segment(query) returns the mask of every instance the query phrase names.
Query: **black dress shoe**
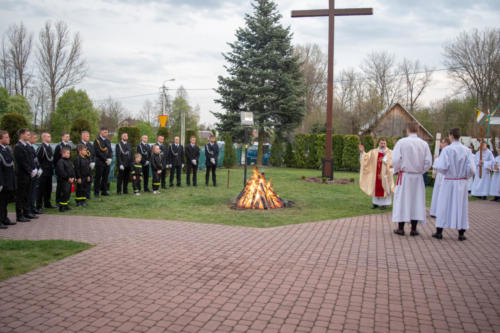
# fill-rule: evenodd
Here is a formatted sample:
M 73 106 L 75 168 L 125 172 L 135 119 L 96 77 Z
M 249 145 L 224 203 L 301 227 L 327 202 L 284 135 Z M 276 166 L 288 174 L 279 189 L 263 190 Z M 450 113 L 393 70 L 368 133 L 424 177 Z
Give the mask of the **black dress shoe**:
M 11 220 L 7 218 L 7 220 L 2 222 L 3 224 L 8 226 L 9 225 L 16 225 L 16 222 L 12 222 Z
M 372 209 L 374 209 L 378 208 L 378 205 L 373 204 L 372 207 Z
M 33 214 L 27 214 L 23 216 L 26 218 L 31 219 L 38 219 L 38 217 Z
M 442 233 L 436 233 L 432 234 L 432 236 L 433 237 L 440 240 L 444 238 L 443 237 Z
M 48 209 L 53 209 L 58 207 L 56 206 L 54 206 L 51 204 L 47 205 L 45 205 L 45 208 Z
M 0 223 L 0 229 L 7 229 L 8 227 L 8 226 L 2 223 Z
M 382 210 L 386 210 L 387 208 L 388 207 L 384 205 L 379 208 Z
M 395 228 L 394 233 L 401 236 L 404 236 L 405 234 L 404 230 L 396 229 Z
M 42 209 L 35 209 L 34 213 L 39 215 L 44 213 L 44 210 Z
M 64 212 L 66 210 L 64 206 L 60 206 L 59 208 L 59 212 Z
M 18 222 L 30 222 L 31 220 L 27 218 L 23 217 L 19 217 L 15 220 Z
M 410 233 L 410 236 L 418 236 L 419 234 L 420 233 L 416 230 L 412 230 Z
M 459 241 L 463 241 L 467 239 L 465 236 L 466 235 L 459 235 L 458 238 Z

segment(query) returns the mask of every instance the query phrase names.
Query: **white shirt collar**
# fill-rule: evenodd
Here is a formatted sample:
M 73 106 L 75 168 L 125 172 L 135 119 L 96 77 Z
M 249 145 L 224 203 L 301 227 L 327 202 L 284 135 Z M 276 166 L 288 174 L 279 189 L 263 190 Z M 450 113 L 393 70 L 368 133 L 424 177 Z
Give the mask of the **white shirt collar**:
M 412 133 L 407 136 L 409 137 L 417 137 L 417 134 L 416 133 Z

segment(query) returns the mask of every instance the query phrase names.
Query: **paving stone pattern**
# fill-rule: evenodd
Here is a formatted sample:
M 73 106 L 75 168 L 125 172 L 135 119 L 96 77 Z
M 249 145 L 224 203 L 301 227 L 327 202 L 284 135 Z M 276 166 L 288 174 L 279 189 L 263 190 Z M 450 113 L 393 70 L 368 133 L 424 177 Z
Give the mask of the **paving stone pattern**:
M 23 239 L 69 239 L 97 244 L 95 248 L 0 283 L 0 332 L 339 332 L 500 332 L 500 203 L 474 201 L 470 205 L 471 229 L 466 242 L 459 242 L 455 231 L 445 230 L 443 241 L 432 239 L 433 222 L 422 228 L 420 237 L 401 237 L 393 234 L 390 214 L 376 215 L 266 229 L 235 227 L 183 222 L 43 215 L 35 222 L 20 224 L 0 231 L 0 238 Z

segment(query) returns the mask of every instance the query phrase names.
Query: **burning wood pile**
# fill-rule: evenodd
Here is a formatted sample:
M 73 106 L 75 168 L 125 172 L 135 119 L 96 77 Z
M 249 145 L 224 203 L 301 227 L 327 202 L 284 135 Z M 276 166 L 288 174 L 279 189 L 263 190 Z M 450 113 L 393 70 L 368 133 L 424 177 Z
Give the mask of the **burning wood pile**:
M 243 209 L 259 209 L 259 210 L 289 207 L 291 203 L 280 198 L 279 194 L 276 194 L 272 186 L 271 181 L 266 181 L 264 174 L 260 174 L 255 167 L 252 177 L 248 180 L 246 185 L 236 199 L 236 208 Z

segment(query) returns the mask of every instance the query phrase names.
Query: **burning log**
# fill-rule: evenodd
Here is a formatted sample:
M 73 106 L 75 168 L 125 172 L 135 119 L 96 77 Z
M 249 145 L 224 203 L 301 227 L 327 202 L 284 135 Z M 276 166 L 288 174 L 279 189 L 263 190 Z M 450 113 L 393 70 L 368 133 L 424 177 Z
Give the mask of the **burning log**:
M 251 177 L 242 191 L 241 191 L 236 200 L 236 207 L 244 209 L 260 209 L 258 210 L 281 208 L 289 206 L 289 202 L 281 199 L 279 195 L 274 192 L 271 181 L 266 181 L 265 176 L 259 173 L 257 168 L 255 168 Z

